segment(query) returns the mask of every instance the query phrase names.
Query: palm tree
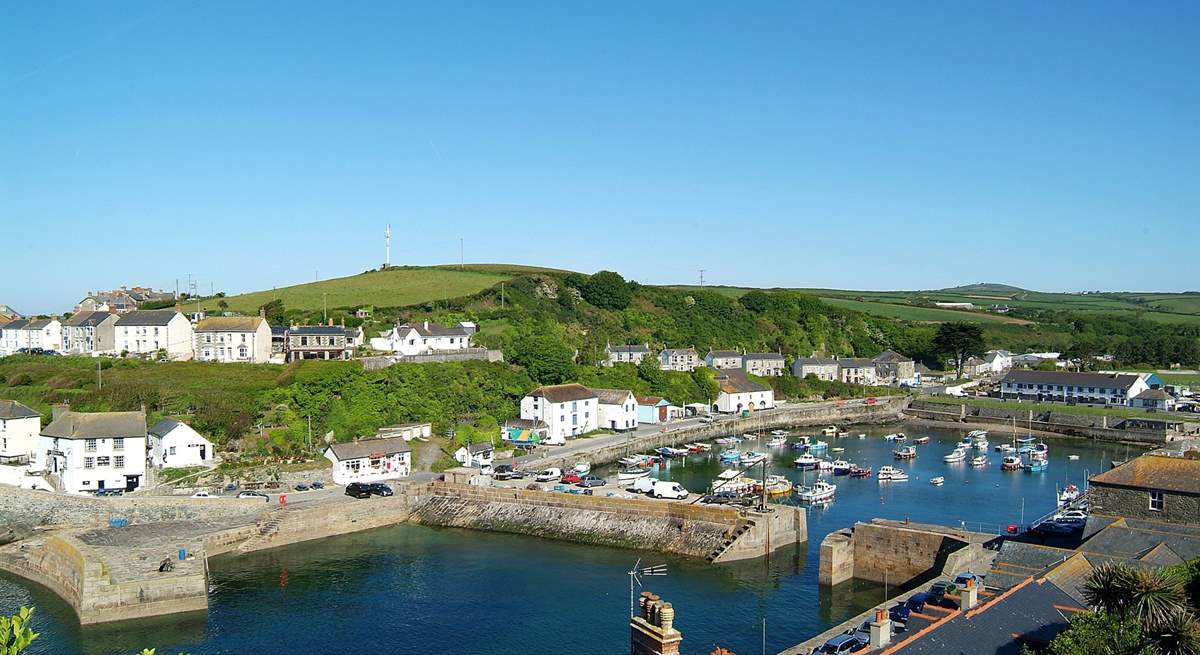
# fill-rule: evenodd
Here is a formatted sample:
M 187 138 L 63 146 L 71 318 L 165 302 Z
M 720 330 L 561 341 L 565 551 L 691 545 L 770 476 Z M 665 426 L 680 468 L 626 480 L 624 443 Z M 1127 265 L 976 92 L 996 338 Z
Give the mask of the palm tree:
M 1200 626 L 1190 608 L 1182 578 L 1177 572 L 1169 569 L 1136 569 L 1124 563 L 1108 563 L 1097 567 L 1085 583 L 1083 589 L 1084 598 L 1089 605 L 1111 615 L 1115 621 L 1133 620 L 1141 626 L 1142 642 L 1127 650 L 1117 647 L 1116 652 L 1142 653 L 1148 646 L 1161 655 L 1195 655 L 1200 652 Z
M 1156 629 L 1148 631 L 1145 638 L 1153 645 L 1156 652 L 1160 655 L 1195 655 L 1200 652 L 1200 625 L 1192 614 L 1184 609 L 1174 612 L 1166 618 L 1165 622 Z
M 1134 570 L 1125 563 L 1105 563 L 1095 568 L 1085 583 L 1082 590 L 1085 601 L 1092 607 L 1123 618 L 1127 610 Z
M 1155 631 L 1168 624 L 1176 615 L 1189 609 L 1186 595 L 1181 578 L 1169 569 L 1135 569 L 1129 581 L 1129 611 L 1141 624 L 1151 631 Z

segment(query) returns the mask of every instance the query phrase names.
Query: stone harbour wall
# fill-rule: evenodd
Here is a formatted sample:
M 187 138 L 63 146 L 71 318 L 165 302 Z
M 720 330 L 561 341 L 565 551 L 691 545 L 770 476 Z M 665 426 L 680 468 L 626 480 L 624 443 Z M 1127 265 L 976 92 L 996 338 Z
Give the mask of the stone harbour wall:
M 924 401 L 913 401 L 905 411 L 908 415 L 927 420 L 997 425 L 996 434 L 1010 432 L 1015 418 L 1018 433 L 1031 427 L 1035 430 L 1104 441 L 1135 442 L 1151 445 L 1163 444 L 1173 439 L 1174 435 L 1165 430 L 1127 429 L 1123 427 L 1126 418 L 1117 416 L 1089 415 L 1049 411 L 1034 411 L 1023 407 L 1014 401 L 1012 409 L 964 404 L 948 404 Z
M 0 486 L 0 526 L 11 525 L 33 526 L 48 525 L 67 525 L 75 527 L 93 527 L 106 525 L 111 518 L 123 518 L 132 523 L 144 523 L 176 520 L 217 519 L 255 515 L 262 512 L 263 503 L 261 499 L 212 498 L 202 502 L 196 499 L 149 496 L 90 497 L 36 491 Z

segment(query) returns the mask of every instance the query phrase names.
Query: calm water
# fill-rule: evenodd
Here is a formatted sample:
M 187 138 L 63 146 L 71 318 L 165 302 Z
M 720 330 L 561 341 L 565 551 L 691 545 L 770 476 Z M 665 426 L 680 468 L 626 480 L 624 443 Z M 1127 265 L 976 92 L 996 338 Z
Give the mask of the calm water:
M 392 653 L 453 652 L 482 655 L 563 650 L 565 639 L 573 653 L 605 655 L 626 650 L 629 583 L 625 573 L 637 559 L 669 565 L 669 576 L 650 580 L 649 588 L 674 603 L 687 654 L 708 653 L 717 643 L 740 653 L 760 653 L 765 619 L 767 652 L 776 653 L 880 601 L 885 591 L 879 586 L 856 582 L 823 591 L 817 584 L 818 545 L 827 532 L 873 517 L 956 524 L 1000 525 L 1019 522 L 1023 500 L 1026 522 L 1053 509 L 1056 486 L 1083 480 L 1085 470 L 1103 471 L 1111 458 L 1124 456 L 1125 448 L 1051 439 L 1051 468 L 1040 474 L 1000 472 L 998 453 L 990 449 L 987 470 L 941 462 L 964 432 L 904 425 L 850 430 L 870 437 L 822 438 L 846 450 L 838 455 L 863 466 L 900 465 L 913 477 L 903 484 L 825 476 L 839 486 L 836 498 L 828 507 L 809 509 L 809 543 L 779 551 L 769 560 L 714 567 L 679 558 L 490 533 L 401 526 L 249 555 L 212 559 L 211 611 L 191 617 L 81 629 L 69 608 L 49 592 L 0 577 L 0 611 L 10 613 L 23 604 L 38 606 L 36 628 L 43 634 L 30 653 L 104 655 L 136 652 L 144 646 L 156 646 L 160 655 L 184 651 L 193 655 L 343 652 Z M 722 468 L 713 453 L 674 461 L 657 476 L 679 480 L 690 489 L 702 489 Z M 894 445 L 879 436 L 897 430 L 933 438 L 915 461 L 896 463 L 890 455 Z M 775 449 L 771 471 L 800 481 L 791 449 Z M 945 486 L 932 487 L 927 480 L 936 475 L 946 476 Z M 748 441 L 742 448 L 766 449 Z

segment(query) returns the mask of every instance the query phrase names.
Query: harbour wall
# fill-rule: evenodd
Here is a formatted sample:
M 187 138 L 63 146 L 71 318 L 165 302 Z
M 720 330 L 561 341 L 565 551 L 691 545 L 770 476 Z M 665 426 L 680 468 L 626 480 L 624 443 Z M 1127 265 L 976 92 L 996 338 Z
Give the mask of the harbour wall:
M 554 449 L 546 449 L 543 455 L 523 464 L 528 468 L 541 468 L 556 467 L 570 469 L 578 460 L 587 460 L 594 466 L 615 462 L 630 453 L 651 451 L 664 446 L 677 446 L 690 442 L 707 441 L 732 434 L 763 431 L 794 426 L 819 426 L 893 422 L 899 420 L 909 400 L 907 396 L 880 398 L 872 405 L 862 400 L 838 401 L 816 405 L 808 404 L 785 405 L 775 409 L 758 412 L 744 418 L 726 419 L 711 424 L 672 429 L 662 432 L 633 436 L 628 440 L 573 452 L 568 455 L 555 455 Z
M 905 415 L 933 421 L 1003 426 L 1010 429 L 1015 419 L 1018 430 L 1031 428 L 1035 430 L 1096 440 L 1119 442 L 1134 442 L 1147 445 L 1160 445 L 1179 437 L 1186 436 L 1167 429 L 1145 429 L 1138 426 L 1140 422 L 1117 416 L 1075 414 L 1051 411 L 1040 411 L 1024 408 L 1014 402 L 1012 409 L 966 404 L 951 404 L 914 400 L 904 411 Z M 1146 422 L 1157 421 L 1148 417 Z
M 836 585 L 854 578 L 903 587 L 938 574 L 954 574 L 989 561 L 993 553 L 985 548 L 998 537 L 939 526 L 875 519 L 870 522 L 858 522 L 851 528 L 830 533 L 821 543 L 819 557 L 819 584 Z
M 0 526 L 25 526 L 62 525 L 76 527 L 95 527 L 105 525 L 113 518 L 124 518 L 132 524 L 180 520 L 228 519 L 238 517 L 251 517 L 262 513 L 264 502 L 260 499 L 243 499 L 225 498 L 203 501 L 196 499 L 153 496 L 126 496 L 106 497 L 78 496 L 0 486 Z

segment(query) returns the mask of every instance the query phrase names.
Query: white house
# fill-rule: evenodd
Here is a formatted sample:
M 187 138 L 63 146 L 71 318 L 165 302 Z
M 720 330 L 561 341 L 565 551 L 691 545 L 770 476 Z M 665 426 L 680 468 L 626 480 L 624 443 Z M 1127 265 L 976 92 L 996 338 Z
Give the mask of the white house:
M 486 466 L 491 466 L 493 462 L 494 452 L 493 446 L 488 443 L 475 443 L 462 446 L 455 451 L 454 455 L 454 459 L 464 466 L 475 468 L 482 468 Z
M 774 394 L 772 389 L 749 380 L 744 372 L 739 369 L 730 369 L 719 372 L 716 379 L 720 389 L 716 404 L 716 411 L 724 413 L 740 413 L 744 411 L 751 412 L 774 407 Z
M 0 400 L 0 465 L 20 465 L 29 463 L 33 460 L 37 447 L 38 434 L 40 430 L 40 413 L 14 400 Z
M 116 321 L 116 351 L 133 355 L 153 355 L 161 351 L 165 352 L 168 358 L 174 360 L 188 360 L 193 356 L 194 338 L 193 327 L 185 315 L 174 309 L 165 310 L 136 310 L 123 315 Z
M 650 351 L 647 344 L 625 345 L 613 346 L 610 344 L 605 348 L 606 358 L 603 364 L 606 366 L 612 366 L 618 363 L 631 363 L 635 365 L 639 365 L 643 359 L 650 355 Z
M 699 366 L 703 365 L 703 362 L 694 348 L 683 348 L 679 349 L 664 349 L 659 353 L 660 369 L 662 370 L 692 372 Z
M 793 374 L 797 377 L 803 378 L 813 374 L 818 380 L 833 381 L 838 380 L 838 363 L 835 358 L 819 357 L 818 356 L 797 358 L 793 365 Z
M 212 443 L 186 424 L 173 419 L 161 419 L 148 430 L 149 461 L 151 465 L 160 468 L 181 468 L 199 466 L 212 466 L 214 457 L 214 448 Z
M 785 357 L 779 353 L 748 353 L 742 356 L 742 367 L 747 373 L 762 377 L 772 377 L 784 375 L 786 368 Z
M 598 427 L 618 431 L 632 430 L 638 428 L 638 404 L 636 398 L 632 392 L 628 390 L 600 389 L 591 389 L 598 399 L 599 414 Z
M 451 327 L 425 321 L 418 324 L 401 324 L 377 337 L 370 340 L 371 349 L 409 356 L 467 349 L 471 347 L 471 339 L 476 330 L 475 323 L 463 322 Z
M 1134 398 L 1150 388 L 1145 378 L 1135 374 L 1101 373 L 1084 373 L 1060 371 L 1011 370 L 1001 382 L 1001 394 L 1002 398 L 1040 401 L 1044 400 L 1096 404 L 1130 406 Z
M 136 490 L 142 483 L 146 464 L 146 425 L 144 412 L 118 412 L 88 413 L 74 412 L 62 407 L 54 407 L 54 420 L 39 434 L 37 460 L 45 474 L 58 479 L 60 488 L 69 493 L 78 494 L 108 489 Z
M 993 369 L 990 364 L 976 356 L 971 356 L 964 361 L 962 371 L 963 375 L 967 377 L 980 377 L 989 375 Z
M 524 419 L 541 421 L 547 426 L 544 444 L 555 445 L 565 444 L 567 437 L 579 435 L 596 430 L 599 424 L 599 400 L 595 391 L 578 384 L 565 384 L 561 385 L 546 386 L 533 390 L 522 399 L 520 417 Z
M 62 325 L 58 319 L 37 319 L 29 322 L 22 329 L 22 334 L 19 338 L 23 341 L 22 348 L 38 348 L 57 351 L 63 350 Z
M 82 355 L 96 355 L 115 352 L 115 326 L 118 316 L 112 313 L 99 311 L 85 311 L 73 315 L 63 325 L 63 348 L 71 354 Z
M 267 363 L 271 357 L 272 341 L 271 327 L 263 317 L 218 317 L 206 318 L 198 322 L 194 329 L 196 359 L 200 361 L 223 362 Z
M 838 375 L 841 382 L 850 384 L 873 385 L 878 382 L 878 367 L 874 359 L 860 358 L 838 358 Z
M 743 358 L 742 354 L 736 351 L 716 351 L 710 350 L 704 359 L 704 364 L 712 368 L 723 369 L 738 369 L 742 368 Z
M 985 353 L 984 361 L 988 366 L 991 374 L 999 374 L 1013 367 L 1013 353 L 1003 350 L 990 350 Z
M 357 482 L 364 483 L 379 482 L 406 477 L 411 474 L 411 449 L 404 439 L 396 437 L 363 439 L 351 442 L 331 444 L 325 451 L 325 455 L 332 463 L 331 475 L 334 482 L 341 485 Z
M 1151 409 L 1161 411 L 1169 411 L 1174 410 L 1176 406 L 1176 399 L 1164 390 L 1159 388 L 1151 388 L 1143 391 L 1134 396 L 1131 401 L 1131 406 L 1147 409 Z

